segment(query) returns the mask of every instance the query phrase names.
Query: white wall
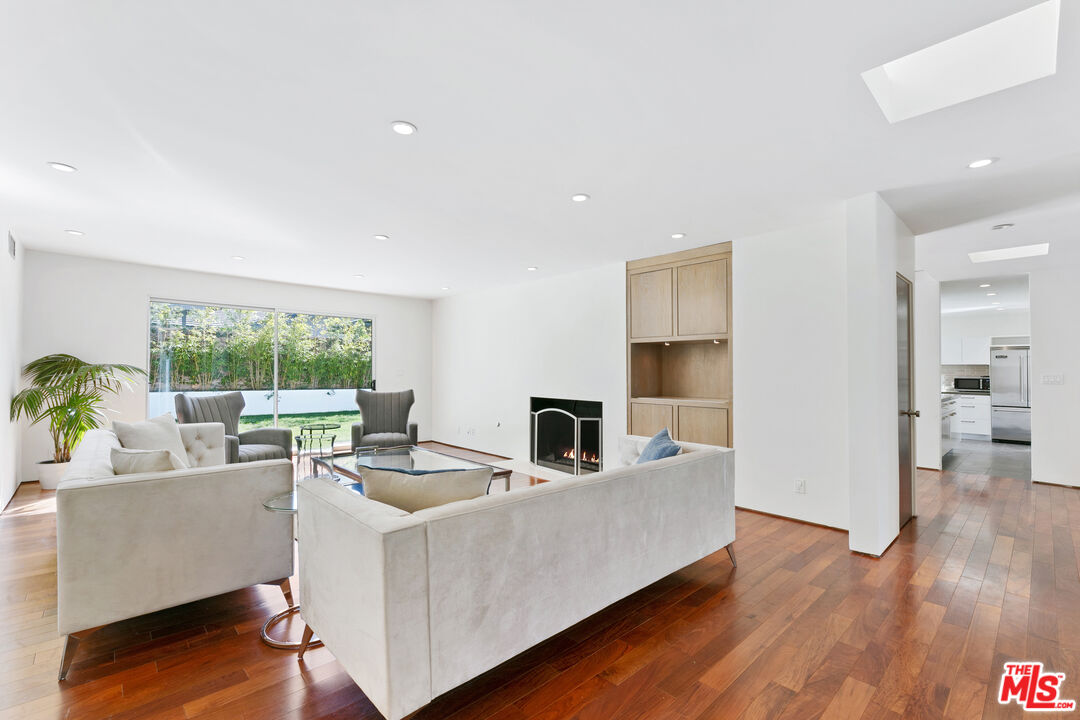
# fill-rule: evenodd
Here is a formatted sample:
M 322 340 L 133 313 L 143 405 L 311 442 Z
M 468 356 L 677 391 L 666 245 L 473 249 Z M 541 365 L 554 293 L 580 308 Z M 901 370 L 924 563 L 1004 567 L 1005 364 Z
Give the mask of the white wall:
M 20 447 L 18 423 L 9 422 L 11 396 L 18 390 L 22 364 L 20 356 L 23 260 L 23 247 L 18 245 L 15 260 L 8 253 L 8 236 L 5 223 L 0 221 L 0 234 L 3 238 L 3 248 L 0 252 L 0 510 L 9 502 L 16 489 Z
M 148 300 L 152 297 L 201 302 L 278 307 L 298 311 L 360 315 L 374 318 L 375 377 L 380 390 L 414 388 L 417 396 L 411 419 L 419 423 L 421 440 L 432 438 L 431 327 L 432 302 L 428 300 L 358 293 L 30 251 L 25 256 L 22 362 L 50 353 L 67 352 L 93 362 L 123 362 L 145 367 L 147 360 L 148 322 Z M 134 392 L 127 392 L 107 403 L 113 419 L 130 420 L 146 418 L 147 396 L 145 383 Z M 32 463 L 49 455 L 49 440 L 44 428 L 36 427 L 23 435 L 23 480 L 33 480 Z
M 626 432 L 625 266 L 619 263 L 577 273 L 453 296 L 435 301 L 433 319 L 434 438 L 444 442 L 516 458 L 528 458 L 530 396 L 602 401 L 603 407 L 605 459 L 617 457 L 617 437 Z
M 1080 267 L 1067 266 L 1032 272 L 1030 278 L 1031 339 L 1032 481 L 1080 486 L 1080 445 L 1077 434 L 1077 413 L 1080 408 L 1080 325 L 1075 320 L 1075 309 L 1080 307 L 1080 285 L 1076 282 Z M 1042 384 L 1042 375 L 1064 375 L 1064 385 Z
M 827 218 L 815 224 L 733 241 L 733 317 L 734 443 L 737 460 L 736 505 L 845 529 L 849 526 L 847 422 L 846 218 L 843 206 L 837 206 Z M 806 494 L 794 493 L 795 479 L 806 480 Z
M 898 434 L 896 280 L 897 272 L 914 281 L 913 236 L 891 209 L 875 192 L 847 201 L 847 327 L 850 508 L 849 548 L 876 556 L 882 554 L 899 532 Z
M 916 462 L 919 467 L 941 470 L 942 466 L 940 417 L 941 411 L 940 374 L 941 338 L 940 283 L 927 272 L 919 270 L 914 275 L 915 395 L 916 408 L 922 413 L 916 420 Z

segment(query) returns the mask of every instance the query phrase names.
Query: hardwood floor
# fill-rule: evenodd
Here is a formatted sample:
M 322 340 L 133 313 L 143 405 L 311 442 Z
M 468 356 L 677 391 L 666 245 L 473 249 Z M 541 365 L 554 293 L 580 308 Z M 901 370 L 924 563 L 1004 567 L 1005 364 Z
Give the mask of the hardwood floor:
M 737 513 L 736 570 L 723 550 L 646 588 L 433 702 L 413 717 L 426 719 L 697 718 L 975 718 L 1022 717 L 1019 706 L 999 707 L 994 694 L 1006 659 L 1042 660 L 1053 671 L 1067 673 L 1062 696 L 1080 699 L 1080 491 L 986 476 L 919 471 L 918 516 L 881 560 L 849 553 L 846 533 L 749 512 Z M 270 649 L 257 639 L 265 617 L 285 606 L 279 589 L 269 586 L 251 588 L 108 626 L 85 642 L 65 684 L 55 682 L 61 642 L 56 634 L 55 513 L 53 494 L 25 484 L 0 519 L 0 606 L 5 620 L 0 632 L 0 718 L 140 718 L 171 719 L 376 718 L 380 717 L 325 647 L 309 651 L 301 664 L 292 653 Z

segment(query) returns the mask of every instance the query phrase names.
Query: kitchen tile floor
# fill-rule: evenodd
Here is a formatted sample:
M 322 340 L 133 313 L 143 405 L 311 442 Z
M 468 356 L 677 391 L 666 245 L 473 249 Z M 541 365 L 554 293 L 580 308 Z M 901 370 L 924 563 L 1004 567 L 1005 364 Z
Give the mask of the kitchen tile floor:
M 943 470 L 1024 480 L 1031 480 L 1031 449 L 1029 445 L 995 442 L 987 440 L 964 438 L 958 443 L 957 447 L 943 457 Z

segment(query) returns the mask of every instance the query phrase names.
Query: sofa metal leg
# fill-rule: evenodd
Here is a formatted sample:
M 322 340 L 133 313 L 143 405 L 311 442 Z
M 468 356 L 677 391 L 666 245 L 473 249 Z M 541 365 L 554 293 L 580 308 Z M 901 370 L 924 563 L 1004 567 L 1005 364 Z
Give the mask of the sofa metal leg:
M 302 660 L 305 653 L 313 636 L 313 629 L 309 626 L 305 626 L 300 644 L 298 650 L 298 661 Z
M 726 549 L 730 559 L 733 567 L 737 567 L 737 564 L 733 548 L 733 543 L 732 543 L 728 545 L 727 544 Z
M 69 634 L 66 638 L 65 645 L 62 652 L 60 666 L 58 674 L 58 682 L 66 679 L 78 647 L 83 640 L 99 628 L 95 627 L 90 629 Z
M 291 589 L 290 578 L 285 578 L 272 582 L 279 586 L 283 594 L 286 601 L 287 607 L 294 607 L 293 599 Z

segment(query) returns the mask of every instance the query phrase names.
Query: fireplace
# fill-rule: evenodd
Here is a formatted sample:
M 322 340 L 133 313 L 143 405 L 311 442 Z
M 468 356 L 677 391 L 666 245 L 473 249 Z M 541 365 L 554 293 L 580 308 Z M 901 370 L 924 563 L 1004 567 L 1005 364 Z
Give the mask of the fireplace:
M 602 402 L 594 401 L 532 397 L 531 402 L 530 460 L 535 464 L 576 475 L 598 472 L 603 468 Z

